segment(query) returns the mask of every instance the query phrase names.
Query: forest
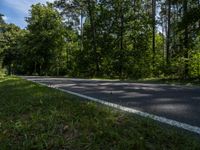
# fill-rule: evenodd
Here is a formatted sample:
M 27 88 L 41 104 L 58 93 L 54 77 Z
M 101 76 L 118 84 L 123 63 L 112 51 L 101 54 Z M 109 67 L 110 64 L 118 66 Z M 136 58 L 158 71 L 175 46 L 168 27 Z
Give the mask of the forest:
M 32 5 L 29 11 L 29 16 L 25 19 L 27 23 L 27 27 L 22 29 L 14 24 L 8 24 L 3 19 L 3 14 L 0 14 L 0 64 L 7 74 L 30 75 L 38 75 L 80 77 L 96 77 L 109 78 L 132 79 L 155 77 L 166 77 L 187 79 L 192 78 L 200 78 L 200 0 L 57 0 L 53 3 L 39 4 Z

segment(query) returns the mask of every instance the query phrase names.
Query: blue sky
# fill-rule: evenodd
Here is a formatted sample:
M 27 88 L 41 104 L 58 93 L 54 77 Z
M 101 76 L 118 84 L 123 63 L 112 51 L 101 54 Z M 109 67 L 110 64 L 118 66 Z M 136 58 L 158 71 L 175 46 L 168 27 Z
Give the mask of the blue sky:
M 0 13 L 4 14 L 4 20 L 8 23 L 13 23 L 22 28 L 25 28 L 27 24 L 26 25 L 25 18 L 26 17 L 27 17 L 29 13 L 28 10 L 29 10 L 31 5 L 37 3 L 46 3 L 47 1 L 49 2 L 53 2 L 54 0 L 0 0 Z

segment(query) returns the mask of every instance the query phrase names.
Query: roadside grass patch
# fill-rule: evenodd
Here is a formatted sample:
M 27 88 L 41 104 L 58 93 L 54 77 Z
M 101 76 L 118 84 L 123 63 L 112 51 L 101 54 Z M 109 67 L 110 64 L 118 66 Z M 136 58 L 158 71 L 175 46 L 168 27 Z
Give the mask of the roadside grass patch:
M 160 77 L 155 78 L 151 77 L 153 78 L 147 78 L 135 79 L 129 78 L 125 79 L 113 78 L 86 78 L 88 79 L 95 80 L 108 81 L 112 81 L 131 83 L 136 83 L 153 84 L 161 84 L 176 85 L 193 86 L 200 86 L 200 78 L 183 79 L 179 78 L 162 77 L 158 78 Z
M 172 149 L 174 150 L 179 149 L 184 150 L 193 149 L 200 150 L 200 137 L 184 131 L 155 122 L 150 119 L 127 113 L 105 106 L 84 100 L 57 90 L 42 86 L 35 83 L 12 77 L 0 77 L 0 149 L 6 150 L 15 149 L 25 150 L 28 149 L 64 149 L 81 150 L 85 149 L 92 150 L 129 149 L 148 149 L 152 150 L 159 149 Z

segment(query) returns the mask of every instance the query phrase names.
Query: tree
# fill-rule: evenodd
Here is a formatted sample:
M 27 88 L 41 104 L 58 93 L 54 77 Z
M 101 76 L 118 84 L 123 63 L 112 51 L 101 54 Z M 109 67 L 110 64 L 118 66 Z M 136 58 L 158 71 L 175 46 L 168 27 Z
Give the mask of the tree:
M 4 26 L 3 31 L 3 39 L 4 43 L 2 55 L 3 57 L 3 67 L 6 67 L 8 71 L 9 76 L 14 70 L 11 69 L 13 69 L 14 61 L 17 60 L 17 59 L 19 52 L 17 48 L 18 44 L 18 41 L 22 34 L 22 30 L 20 28 L 13 24 L 8 24 Z
M 53 9 L 53 6 L 49 4 L 45 5 L 39 4 L 35 4 L 37 5 L 32 5 L 32 9 L 30 11 L 30 15 L 26 20 L 28 24 L 27 28 L 30 32 L 29 37 L 29 44 L 31 56 L 32 64 L 35 73 L 42 75 L 50 73 L 53 68 L 54 68 L 55 60 L 59 57 L 62 52 L 62 47 L 64 43 L 63 31 L 63 27 L 62 20 L 57 10 Z
M 5 24 L 5 22 L 3 18 L 4 15 L 0 13 L 0 24 Z
M 152 43 L 153 57 L 153 67 L 155 67 L 155 52 L 156 54 L 155 49 L 155 45 L 156 31 L 156 0 L 152 0 L 152 36 L 153 34 L 152 39 Z
M 200 22 L 199 13 L 200 7 L 199 0 L 169 0 L 165 1 L 161 0 L 145 0 L 141 1 L 137 0 L 116 0 L 112 1 L 108 0 L 57 0 L 52 4 L 48 3 L 47 5 L 37 4 L 32 6 L 29 17 L 27 19 L 28 25 L 27 30 L 20 30 L 18 38 L 13 39 L 13 44 L 2 42 L 1 49 L 4 49 L 4 59 L 8 61 L 12 53 L 6 52 L 17 52 L 18 56 L 13 58 L 7 62 L 7 66 L 12 65 L 15 72 L 21 72 L 29 74 L 52 75 L 63 75 L 89 77 L 97 76 L 104 77 L 129 78 L 141 78 L 164 75 L 168 75 L 187 78 L 196 75 L 199 63 L 191 61 L 199 58 L 198 43 Z M 6 41 L 3 28 L 1 28 L 1 36 L 4 35 L 1 39 Z
M 171 0 L 168 0 L 168 7 L 167 16 L 168 20 L 167 23 L 168 21 L 167 25 L 168 23 L 167 30 L 167 41 L 166 48 L 167 46 L 166 51 L 167 51 L 166 56 L 166 62 L 169 67 L 170 63 L 170 43 L 171 35 L 170 37 L 171 31 Z
M 4 43 L 5 45 L 4 41 L 3 34 L 5 26 L 5 22 L 3 18 L 4 15 L 0 13 L 0 54 L 1 54 L 3 50 L 2 50 Z

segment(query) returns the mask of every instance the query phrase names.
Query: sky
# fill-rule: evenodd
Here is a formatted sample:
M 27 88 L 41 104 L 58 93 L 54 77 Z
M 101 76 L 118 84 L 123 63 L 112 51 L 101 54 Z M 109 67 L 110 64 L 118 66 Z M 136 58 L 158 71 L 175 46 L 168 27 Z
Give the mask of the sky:
M 8 23 L 13 23 L 22 28 L 25 28 L 27 25 L 25 19 L 26 16 L 27 18 L 29 14 L 28 10 L 30 10 L 30 7 L 32 4 L 41 3 L 45 4 L 47 1 L 49 2 L 53 2 L 54 0 L 0 0 L 0 13 L 4 15 L 4 17 L 3 17 L 7 24 Z

